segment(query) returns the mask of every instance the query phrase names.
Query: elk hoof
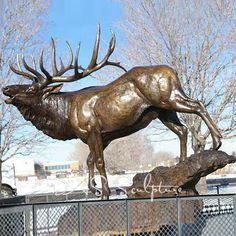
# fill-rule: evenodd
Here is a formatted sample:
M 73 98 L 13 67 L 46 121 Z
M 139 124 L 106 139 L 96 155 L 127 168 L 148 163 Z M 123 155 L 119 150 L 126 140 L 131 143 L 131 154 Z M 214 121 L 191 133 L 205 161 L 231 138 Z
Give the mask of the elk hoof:
M 102 188 L 102 192 L 101 199 L 104 200 L 108 200 L 111 192 L 109 188 L 104 188 L 103 190 Z
M 179 159 L 179 163 L 181 163 L 187 160 L 187 157 L 180 157 Z
M 102 195 L 101 199 L 104 200 L 109 200 L 109 194 L 102 194 Z
M 217 150 L 221 147 L 222 143 L 220 139 L 220 138 L 215 139 L 217 140 L 213 140 L 213 150 Z

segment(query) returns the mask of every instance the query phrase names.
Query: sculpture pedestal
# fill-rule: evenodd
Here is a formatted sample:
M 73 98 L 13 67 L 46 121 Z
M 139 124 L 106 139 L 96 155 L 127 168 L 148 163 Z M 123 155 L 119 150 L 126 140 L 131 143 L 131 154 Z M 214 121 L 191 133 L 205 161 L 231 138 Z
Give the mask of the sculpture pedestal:
M 201 177 L 204 177 L 218 169 L 222 168 L 228 164 L 236 162 L 236 157 L 228 155 L 224 152 L 220 151 L 203 151 L 203 152 L 191 155 L 187 160 L 181 163 L 176 164 L 175 166 L 167 167 L 160 166 L 155 168 L 151 171 L 146 173 L 139 173 L 134 176 L 132 186 L 127 188 L 127 194 L 129 198 L 148 198 L 159 197 L 180 196 L 199 195 L 195 187 Z

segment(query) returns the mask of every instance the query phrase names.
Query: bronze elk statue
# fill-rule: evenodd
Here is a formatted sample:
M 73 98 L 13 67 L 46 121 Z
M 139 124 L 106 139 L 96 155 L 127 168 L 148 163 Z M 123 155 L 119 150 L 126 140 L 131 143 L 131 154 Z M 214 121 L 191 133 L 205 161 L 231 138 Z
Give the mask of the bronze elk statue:
M 12 71 L 17 74 L 31 80 L 33 84 L 7 86 L 2 89 L 5 96 L 9 97 L 4 102 L 16 106 L 25 119 L 31 122 L 35 127 L 54 139 L 63 140 L 68 140 L 76 138 L 80 139 L 89 146 L 90 153 L 87 159 L 87 163 L 89 171 L 89 180 L 88 187 L 95 195 L 96 191 L 94 176 L 94 169 L 95 165 L 101 176 L 102 188 L 102 199 L 109 199 L 110 191 L 108 185 L 104 161 L 103 150 L 114 140 L 129 135 L 146 127 L 153 120 L 157 118 L 178 136 L 180 141 L 180 161 L 184 161 L 187 156 L 187 129 L 180 121 L 177 116 L 177 112 L 198 114 L 206 124 L 210 131 L 213 141 L 213 149 L 216 150 L 221 146 L 221 135 L 202 103 L 187 96 L 182 89 L 180 81 L 175 71 L 168 66 L 164 65 L 135 67 L 122 75 L 114 81 L 104 86 L 97 86 L 85 88 L 78 91 L 70 92 L 60 92 L 63 83 L 76 81 L 85 77 L 107 65 L 117 66 L 125 70 L 119 63 L 111 62 L 108 59 L 114 50 L 116 37 L 113 32 L 107 53 L 103 59 L 98 63 L 97 61 L 100 38 L 100 27 L 99 25 L 91 60 L 87 68 L 84 68 L 78 64 L 79 44 L 74 60 L 72 50 L 69 44 L 70 57 L 68 65 L 64 65 L 61 59 L 61 68 L 59 70 L 56 64 L 56 51 L 54 42 L 52 39 L 52 75 L 45 69 L 43 61 L 43 51 L 41 50 L 39 61 L 39 65 L 41 72 L 37 70 L 35 61 L 33 66 L 28 65 L 23 55 L 21 63 L 17 56 L 17 68 L 11 62 L 9 65 Z M 72 71 L 73 75 L 65 75 L 67 71 Z M 21 70 L 22 63 L 26 71 Z M 53 86 L 48 86 L 53 83 L 57 84 Z

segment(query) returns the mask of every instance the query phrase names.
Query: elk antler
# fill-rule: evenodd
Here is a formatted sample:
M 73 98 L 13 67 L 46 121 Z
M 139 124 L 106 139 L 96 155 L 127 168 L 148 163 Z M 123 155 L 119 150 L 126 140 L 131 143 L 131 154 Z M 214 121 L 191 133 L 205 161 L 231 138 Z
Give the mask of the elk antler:
M 98 53 L 100 40 L 100 26 L 98 23 L 97 33 L 91 60 L 87 68 L 85 69 L 78 64 L 78 59 L 80 47 L 80 42 L 79 44 L 76 53 L 74 64 L 73 63 L 73 53 L 70 44 L 66 41 L 69 51 L 70 56 L 69 63 L 65 66 L 60 57 L 60 62 L 61 66 L 59 70 L 58 70 L 56 62 L 56 52 L 55 43 L 53 39 L 51 39 L 52 51 L 52 76 L 45 68 L 43 62 L 43 50 L 41 50 L 39 60 L 39 65 L 41 70 L 44 75 L 43 75 L 37 71 L 34 58 L 32 56 L 33 62 L 33 67 L 29 66 L 26 62 L 24 56 L 22 56 L 22 63 L 26 70 L 31 73 L 25 72 L 21 69 L 19 58 L 17 55 L 17 65 L 18 69 L 14 68 L 14 67 L 10 61 L 9 65 L 11 70 L 15 73 L 25 77 L 33 81 L 35 85 L 41 88 L 45 87 L 49 84 L 59 82 L 72 82 L 80 79 L 85 77 L 107 65 L 117 66 L 125 71 L 127 70 L 121 66 L 119 62 L 113 62 L 107 61 L 113 52 L 115 47 L 116 38 L 114 33 L 112 33 L 112 37 L 110 41 L 109 46 L 107 53 L 103 59 L 98 63 L 97 62 Z M 74 75 L 63 76 L 66 72 L 73 69 L 74 71 Z
M 17 55 L 17 65 L 18 69 L 14 68 L 14 66 L 13 66 L 11 61 L 9 62 L 9 66 L 12 71 L 17 74 L 25 77 L 33 81 L 34 82 L 38 82 L 38 81 L 37 77 L 33 76 L 33 75 L 26 72 L 23 72 L 21 68 L 19 59 L 19 55 Z
M 121 66 L 119 62 L 109 62 L 108 60 L 111 55 L 113 52 L 115 47 L 116 39 L 115 35 L 112 31 L 112 37 L 110 41 L 109 46 L 107 53 L 103 59 L 98 63 L 97 62 L 98 53 L 99 49 L 100 37 L 100 26 L 98 23 L 97 32 L 95 43 L 91 60 L 87 68 L 85 69 L 80 66 L 79 68 L 78 65 L 78 56 L 80 45 L 78 47 L 76 54 L 74 68 L 74 75 L 68 76 L 61 76 L 61 74 L 58 75 L 53 77 L 52 80 L 54 82 L 70 82 L 78 80 L 83 78 L 98 70 L 107 65 L 117 66 L 118 67 L 122 69 L 126 72 L 128 71 L 125 68 Z M 82 69 L 82 72 L 79 72 L 78 69 Z

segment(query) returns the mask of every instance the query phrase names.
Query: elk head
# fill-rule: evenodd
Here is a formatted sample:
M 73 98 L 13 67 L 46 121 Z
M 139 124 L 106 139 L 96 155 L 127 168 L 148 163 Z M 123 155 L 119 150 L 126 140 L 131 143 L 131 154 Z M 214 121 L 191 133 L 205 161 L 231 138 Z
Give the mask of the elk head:
M 103 59 L 98 63 L 97 62 L 98 53 L 100 40 L 100 25 L 98 25 L 96 38 L 93 51 L 92 57 L 90 63 L 86 69 L 79 65 L 78 64 L 78 59 L 80 46 L 80 42 L 79 44 L 76 53 L 75 59 L 73 64 L 73 53 L 70 44 L 67 42 L 68 47 L 70 55 L 69 63 L 65 66 L 60 58 L 61 66 L 59 70 L 56 63 L 56 54 L 55 43 L 53 39 L 51 40 L 52 50 L 52 76 L 45 68 L 43 62 L 43 50 L 41 50 L 39 60 L 39 65 L 41 72 L 37 72 L 36 65 L 34 58 L 33 59 L 33 66 L 28 65 L 26 61 L 24 56 L 22 54 L 22 62 L 19 61 L 19 56 L 17 56 L 17 70 L 10 61 L 9 65 L 13 72 L 26 78 L 32 81 L 32 84 L 28 85 L 15 85 L 7 86 L 2 89 L 3 93 L 9 97 L 4 101 L 9 104 L 17 105 L 23 103 L 26 105 L 36 103 L 38 99 L 44 99 L 50 95 L 54 93 L 58 93 L 62 87 L 62 84 L 57 84 L 53 86 L 49 86 L 50 84 L 57 83 L 72 82 L 78 80 L 87 76 L 103 67 L 103 66 L 108 65 L 116 66 L 126 71 L 120 64 L 121 63 L 107 61 L 109 58 L 113 51 L 114 51 L 116 38 L 114 32 L 112 35 L 107 53 Z M 74 70 L 74 74 L 66 76 L 64 74 L 70 70 Z M 27 71 L 28 72 L 23 71 L 21 68 L 21 63 Z

